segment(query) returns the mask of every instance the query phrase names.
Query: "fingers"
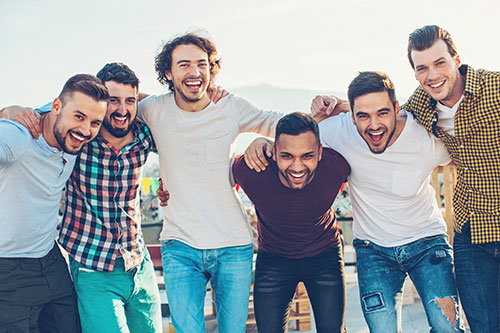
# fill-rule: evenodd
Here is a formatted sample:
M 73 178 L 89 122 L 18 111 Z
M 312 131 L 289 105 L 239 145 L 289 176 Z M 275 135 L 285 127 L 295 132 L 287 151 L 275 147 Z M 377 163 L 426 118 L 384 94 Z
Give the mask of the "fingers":
M 221 99 L 229 94 L 229 92 L 224 89 L 220 86 L 214 86 L 210 93 L 210 99 L 215 103 L 216 103 Z
M 327 109 L 330 105 L 328 98 L 328 96 L 320 96 L 318 95 L 312 100 L 310 109 L 313 117 L 320 115 L 325 113 Z
M 272 146 L 267 140 L 262 138 L 258 138 L 251 143 L 245 152 L 244 157 L 245 162 L 249 168 L 254 170 L 258 172 L 265 170 L 268 165 L 268 161 L 267 160 L 266 155 L 270 157 L 272 156 Z M 271 148 L 267 147 L 271 145 Z M 269 148 L 271 151 L 270 153 Z
M 332 97 L 327 97 L 327 99 L 323 99 L 323 103 L 326 107 L 325 112 L 327 115 L 331 115 L 335 108 L 337 104 L 337 100 L 335 97 L 331 96 Z
M 267 157 L 272 158 L 273 154 L 272 144 L 270 143 L 268 143 L 264 148 L 265 152 Z
M 167 206 L 168 205 L 168 201 L 170 197 L 170 195 L 168 191 L 164 189 L 163 184 L 161 178 L 158 179 L 159 186 L 156 192 L 158 198 L 160 202 L 160 206 L 163 207 Z
M 38 139 L 38 138 L 42 132 L 42 118 L 37 112 L 33 110 L 33 112 L 31 113 L 26 114 L 25 118 L 25 123 L 19 122 L 22 124 L 26 127 L 32 136 L 33 138 Z

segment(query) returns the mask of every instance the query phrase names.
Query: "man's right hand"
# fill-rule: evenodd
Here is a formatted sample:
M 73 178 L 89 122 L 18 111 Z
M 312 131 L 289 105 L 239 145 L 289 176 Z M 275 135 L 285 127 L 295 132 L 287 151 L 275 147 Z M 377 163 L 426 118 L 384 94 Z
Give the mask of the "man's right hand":
M 41 122 L 42 124 L 42 119 L 41 115 L 31 108 L 18 106 L 10 106 L 1 110 L 0 114 L 0 118 L 3 118 L 15 121 L 26 127 L 34 139 L 38 139 L 42 131 Z
M 245 151 L 244 155 L 244 159 L 246 164 L 249 168 L 254 170 L 258 172 L 264 171 L 268 165 L 267 157 L 272 157 L 272 152 L 273 142 L 266 138 L 261 137 L 254 140 L 248 147 Z
M 350 107 L 349 102 L 338 97 L 332 96 L 322 96 L 318 95 L 312 100 L 310 109 L 313 117 L 317 122 L 319 122 L 331 116 L 337 115 L 341 113 L 350 112 Z

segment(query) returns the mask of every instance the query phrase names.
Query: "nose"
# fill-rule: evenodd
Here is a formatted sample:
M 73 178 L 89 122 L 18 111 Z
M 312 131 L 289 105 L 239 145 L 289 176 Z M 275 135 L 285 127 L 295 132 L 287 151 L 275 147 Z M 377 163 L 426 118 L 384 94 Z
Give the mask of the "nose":
M 190 66 L 189 71 L 189 73 L 190 75 L 198 77 L 200 73 L 198 66 Z
M 439 76 L 437 71 L 434 67 L 430 66 L 428 72 L 428 79 L 432 80 L 433 79 L 437 78 Z
M 301 159 L 299 158 L 295 158 L 292 163 L 291 168 L 291 169 L 295 171 L 299 171 L 303 170 L 304 166 L 304 165 Z
M 373 129 L 378 129 L 379 125 L 379 122 L 377 117 L 371 117 L 369 123 L 370 128 Z
M 126 114 L 126 103 L 125 101 L 121 101 L 118 109 L 118 111 L 122 116 L 125 112 Z
M 80 125 L 79 129 L 82 135 L 86 136 L 90 136 L 91 134 L 91 125 L 90 121 L 85 121 Z

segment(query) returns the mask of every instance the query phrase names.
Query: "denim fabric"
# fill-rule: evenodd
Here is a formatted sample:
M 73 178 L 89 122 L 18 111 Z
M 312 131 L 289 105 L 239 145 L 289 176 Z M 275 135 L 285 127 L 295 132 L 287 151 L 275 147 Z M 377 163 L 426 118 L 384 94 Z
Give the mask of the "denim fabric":
M 89 269 L 70 258 L 70 267 L 73 278 L 78 299 L 78 303 L 83 333 L 124 333 L 133 332 L 162 333 L 161 302 L 156 277 L 151 259 L 146 249 L 143 262 L 137 267 L 125 272 L 124 262 L 121 257 L 117 258 L 112 272 L 97 271 Z
M 462 332 L 458 319 L 458 300 L 453 271 L 453 262 L 452 250 L 445 235 L 438 235 L 423 238 L 411 243 L 402 246 L 390 247 L 382 247 L 366 240 L 355 239 L 353 243 L 356 253 L 361 306 L 371 333 L 381 333 L 402 332 L 402 320 L 401 316 L 402 302 L 402 289 L 407 274 L 411 278 L 419 294 L 425 309 L 428 322 L 431 328 L 430 332 Z M 439 304 L 449 310 L 444 312 Z
M 286 258 L 269 252 L 259 251 L 257 256 L 254 292 L 255 313 L 258 331 L 262 333 L 287 332 L 288 317 L 292 300 L 298 283 L 304 282 L 314 313 L 317 332 L 322 333 L 334 333 L 345 332 L 345 288 L 344 265 L 341 244 L 329 248 L 315 256 L 306 258 L 296 259 Z
M 500 258 L 500 242 L 496 242 L 481 244 L 472 244 L 470 235 L 467 231 L 463 234 L 455 233 L 454 242 L 455 270 L 457 285 L 461 301 L 469 324 L 473 333 L 488 333 L 500 331 L 499 324 L 499 280 Z
M 201 250 L 193 248 L 179 241 L 170 240 L 162 242 L 162 258 L 166 291 L 171 313 L 172 321 L 177 333 L 205 333 L 204 308 L 204 302 L 207 284 L 210 279 L 214 294 L 218 329 L 218 333 L 232 333 L 245 332 L 252 270 L 253 249 L 251 244 L 247 245 L 207 250 Z

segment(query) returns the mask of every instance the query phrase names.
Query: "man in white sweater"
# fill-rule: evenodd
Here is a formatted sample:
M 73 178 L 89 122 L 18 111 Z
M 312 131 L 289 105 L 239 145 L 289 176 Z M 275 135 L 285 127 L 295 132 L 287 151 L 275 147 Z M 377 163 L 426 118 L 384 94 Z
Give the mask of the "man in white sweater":
M 252 273 L 252 234 L 240 201 L 230 183 L 229 172 L 234 151 L 234 141 L 241 132 L 254 132 L 267 136 L 272 136 L 281 114 L 263 111 L 251 103 L 234 95 L 229 95 L 215 104 L 211 102 L 207 92 L 220 68 L 220 64 L 214 44 L 206 38 L 195 34 L 186 34 L 166 43 L 156 59 L 156 69 L 160 83 L 168 86 L 171 92 L 162 95 L 152 96 L 140 102 L 138 118 L 149 126 L 157 146 L 163 183 L 170 193 L 169 205 L 163 211 L 164 225 L 160 236 L 166 288 L 173 322 L 177 332 L 205 332 L 204 319 L 204 303 L 206 284 L 210 280 L 215 293 L 215 302 L 219 332 L 244 332 L 247 315 L 249 292 Z

